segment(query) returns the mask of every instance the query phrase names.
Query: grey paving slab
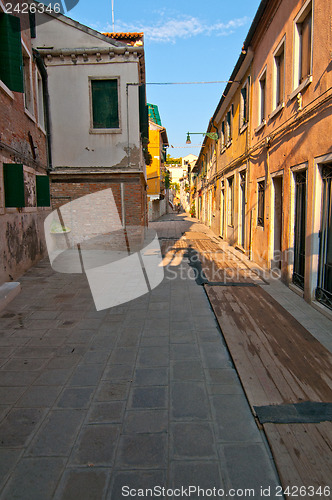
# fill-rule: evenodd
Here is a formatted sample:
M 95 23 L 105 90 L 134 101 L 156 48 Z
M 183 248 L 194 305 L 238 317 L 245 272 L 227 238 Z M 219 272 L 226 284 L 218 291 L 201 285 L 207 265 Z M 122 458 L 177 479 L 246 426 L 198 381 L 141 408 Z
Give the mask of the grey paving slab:
M 117 460 L 117 467 L 125 469 L 130 469 L 134 468 L 143 469 L 165 468 L 167 461 L 167 438 L 166 433 L 150 433 L 144 434 L 123 435 L 120 439 Z
M 209 490 L 216 488 L 216 490 L 223 488 L 224 486 L 220 471 L 220 466 L 218 460 L 204 461 L 195 461 L 177 460 L 170 463 L 170 486 L 172 489 L 176 489 L 183 493 L 182 498 L 189 495 L 189 487 L 191 487 L 190 494 L 190 498 L 195 500 L 202 498 L 202 494 L 198 490 L 198 488 Z
M 59 395 L 62 389 L 60 386 L 33 385 L 28 388 L 20 399 L 16 403 L 16 407 L 36 408 L 51 407 Z
M 107 486 L 109 473 L 107 469 L 94 467 L 93 469 L 83 468 L 69 469 L 64 474 L 61 483 L 56 491 L 54 498 L 57 500 L 72 500 L 76 499 L 83 500 L 101 500 L 104 496 Z
M 15 469 L 7 486 L 1 496 L 1 500 L 23 500 L 27 499 L 44 500 L 47 498 L 52 498 L 59 479 L 66 463 L 62 458 L 52 458 L 44 457 L 42 458 L 25 458 L 21 460 Z
M 33 434 L 45 415 L 45 411 L 41 409 L 21 408 L 15 408 L 10 411 L 5 419 L 0 424 L 0 443 L 3 448 L 20 447 L 24 447 Z
M 118 380 L 131 380 L 133 375 L 134 369 L 134 363 L 126 364 L 114 364 L 110 362 L 107 365 L 104 370 L 102 377 L 103 380 L 115 381 Z
M 211 418 L 210 408 L 207 393 L 206 393 L 204 384 L 196 381 L 189 381 L 185 382 L 174 382 L 171 386 L 171 397 L 170 414 L 172 419 L 197 419 L 202 420 Z
M 168 410 L 163 410 L 156 409 L 152 410 L 135 410 L 126 412 L 123 428 L 123 434 L 151 433 L 168 432 Z
M 171 424 L 171 454 L 173 459 L 200 459 L 204 458 L 215 459 L 217 458 L 217 451 L 213 437 L 213 429 L 211 423 L 207 422 L 180 422 Z
M 168 380 L 169 370 L 167 366 L 163 367 L 149 368 L 143 368 L 137 367 L 134 374 L 133 383 L 135 385 L 143 386 L 152 385 L 164 385 L 168 384 Z
M 1 485 L 5 484 L 10 474 L 16 465 L 19 459 L 22 454 L 22 449 L 7 449 L 0 447 L 0 483 Z
M 137 364 L 141 367 L 165 366 L 169 366 L 169 351 L 168 347 L 162 346 L 163 347 L 157 346 L 151 347 L 143 347 L 138 350 Z
M 95 399 L 95 400 L 99 402 L 116 401 L 126 400 L 127 398 L 129 387 L 129 383 L 123 383 L 117 382 L 115 383 L 107 381 L 102 381 L 99 385 Z
M 148 387 L 135 387 L 131 390 L 130 394 L 127 409 L 136 409 L 159 408 L 166 408 L 168 405 L 168 392 L 167 387 L 152 386 Z
M 215 416 L 215 422 L 218 440 L 225 442 L 237 442 L 254 441 L 259 442 L 261 439 L 260 433 L 253 418 L 247 401 L 243 393 L 241 394 L 213 395 L 211 398 L 213 411 Z
M 70 463 L 75 465 L 94 466 L 110 466 L 113 464 L 118 436 L 120 431 L 119 427 L 115 424 L 95 424 L 86 426 L 82 430 L 77 445 L 74 447 L 72 455 L 70 458 Z
M 104 368 L 104 366 L 98 363 L 96 364 L 90 364 L 86 365 L 82 364 L 77 366 L 74 371 L 70 379 L 69 384 L 71 386 L 79 386 L 83 387 L 92 386 L 96 386 L 101 378 Z
M 260 493 L 261 489 L 271 488 L 269 498 L 276 498 L 275 495 L 277 482 L 273 463 L 264 445 L 259 443 L 242 444 L 235 445 L 233 444 L 224 445 L 221 452 L 221 460 L 224 466 L 224 471 L 226 478 L 226 483 L 229 488 L 242 489 L 251 489 L 255 491 L 255 496 L 259 498 L 261 497 Z
M 131 490 L 137 494 L 141 491 L 144 495 L 139 495 L 143 498 L 147 490 L 152 490 L 157 487 L 161 493 L 162 495 L 162 489 L 166 483 L 167 475 L 166 470 L 151 470 L 147 471 L 141 470 L 135 470 L 131 471 L 116 471 L 112 478 L 110 487 L 107 495 L 106 500 L 115 500 L 129 496 Z
M 77 435 L 83 422 L 85 412 L 81 410 L 59 410 L 51 411 L 43 424 L 36 434 L 26 453 L 26 456 L 68 456 L 70 454 Z
M 198 360 L 192 360 L 188 361 L 184 360 L 173 361 L 171 365 L 172 367 L 172 379 L 177 380 L 195 380 L 204 381 L 204 373 L 203 366 L 200 359 Z
M 110 402 L 96 403 L 92 404 L 88 416 L 88 423 L 120 423 L 123 421 L 123 417 L 125 409 L 125 401 L 114 401 Z
M 15 387 L 8 386 L 4 387 L 0 387 L 0 401 L 4 404 L 14 404 L 20 397 L 26 389 L 23 385 L 23 387 Z
M 76 409 L 84 408 L 84 409 L 89 407 L 92 397 L 94 391 L 94 387 L 75 387 L 69 388 L 64 389 L 58 401 L 56 406 L 59 408 L 78 408 Z

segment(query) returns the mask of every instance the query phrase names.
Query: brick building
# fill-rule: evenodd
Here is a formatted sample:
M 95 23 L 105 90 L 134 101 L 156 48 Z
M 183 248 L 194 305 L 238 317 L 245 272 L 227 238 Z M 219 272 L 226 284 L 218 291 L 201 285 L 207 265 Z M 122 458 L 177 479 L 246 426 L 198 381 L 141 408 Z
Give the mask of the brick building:
M 14 280 L 32 265 L 45 255 L 46 248 L 44 236 L 43 222 L 50 209 L 48 169 L 49 161 L 47 142 L 47 117 L 45 113 L 45 101 L 47 94 L 47 81 L 45 69 L 41 61 L 36 58 L 31 45 L 31 34 L 28 16 L 6 14 L 4 2 L 0 1 L 0 111 L 0 251 L 1 255 L 0 284 L 4 282 Z
M 55 209 L 80 197 L 106 189 L 111 188 L 123 226 L 128 225 L 143 226 L 147 224 L 146 179 L 145 158 L 148 136 L 148 123 L 145 90 L 145 71 L 143 37 L 141 33 L 130 33 L 102 34 L 64 16 L 56 13 L 36 14 L 37 34 L 33 44 L 44 62 L 47 70 L 50 99 L 50 118 L 52 138 L 52 164 L 50 172 L 52 207 Z
M 199 173 L 196 189 L 196 209 L 200 218 L 216 233 L 268 270 L 273 270 L 291 289 L 325 314 L 331 316 L 332 304 L 332 184 L 331 101 L 332 97 L 331 56 L 331 2 L 327 0 L 262 0 L 242 48 L 239 58 L 206 132 L 218 133 L 218 141 L 206 136 L 198 160 Z

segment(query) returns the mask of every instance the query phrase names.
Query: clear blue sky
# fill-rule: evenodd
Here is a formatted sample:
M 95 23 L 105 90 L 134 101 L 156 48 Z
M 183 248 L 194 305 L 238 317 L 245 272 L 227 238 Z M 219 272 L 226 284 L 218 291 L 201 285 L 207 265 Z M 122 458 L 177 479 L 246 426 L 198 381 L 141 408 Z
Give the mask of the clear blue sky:
M 145 39 L 146 75 L 147 82 L 171 82 L 214 81 L 227 80 L 230 76 L 241 50 L 242 45 L 259 4 L 260 0 L 175 0 L 163 2 L 148 0 L 114 0 L 115 31 L 143 31 Z M 185 147 L 186 132 L 205 132 L 226 84 L 157 86 L 147 85 L 147 101 L 158 105 L 163 126 L 166 128 L 170 145 L 175 146 L 167 151 L 176 157 L 192 153 L 197 155 L 201 147 L 193 145 L 202 143 L 203 136 L 192 136 L 192 148 Z M 88 0 L 80 0 L 77 6 L 67 13 L 68 16 L 99 31 L 112 31 L 112 17 L 111 0 L 99 0 L 95 2 Z

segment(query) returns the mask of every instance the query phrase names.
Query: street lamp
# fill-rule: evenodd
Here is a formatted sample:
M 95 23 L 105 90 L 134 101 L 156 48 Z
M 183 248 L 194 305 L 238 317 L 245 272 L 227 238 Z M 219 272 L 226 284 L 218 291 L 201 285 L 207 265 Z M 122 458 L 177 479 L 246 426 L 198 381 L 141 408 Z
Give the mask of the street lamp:
M 219 135 L 217 132 L 203 133 L 196 133 L 188 132 L 187 135 L 186 144 L 191 144 L 190 134 L 194 134 L 206 136 L 215 141 L 218 141 L 219 137 Z

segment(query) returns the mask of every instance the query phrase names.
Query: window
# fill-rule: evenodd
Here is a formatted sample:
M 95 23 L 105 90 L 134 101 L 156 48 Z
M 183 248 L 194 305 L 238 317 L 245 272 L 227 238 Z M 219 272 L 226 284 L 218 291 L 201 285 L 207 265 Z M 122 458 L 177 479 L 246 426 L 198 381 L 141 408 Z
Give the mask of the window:
M 240 99 L 240 130 L 248 122 L 249 118 L 249 77 L 248 79 L 243 86 L 241 90 Z
M 36 195 L 37 207 L 50 206 L 50 192 L 49 177 L 46 175 L 36 175 Z
M 114 129 L 119 128 L 119 116 L 118 93 L 118 79 L 106 80 L 108 79 L 99 79 L 95 80 L 91 80 L 92 119 L 92 125 L 93 129 Z
M 21 34 L 20 19 L 14 16 L 0 12 L 0 79 L 11 91 L 18 92 L 23 92 L 23 72 L 21 40 Z
M 25 109 L 32 115 L 34 114 L 33 99 L 32 80 L 31 75 L 32 71 L 31 66 L 31 57 L 23 45 L 22 49 L 23 55 L 23 68 L 24 90 L 24 99 Z
M 225 144 L 225 123 L 224 120 L 221 124 L 220 137 L 220 151 L 221 153 L 224 148 Z
M 259 124 L 261 124 L 265 122 L 266 116 L 266 69 L 259 80 Z
M 226 135 L 225 139 L 226 145 L 231 142 L 232 138 L 232 111 L 231 109 L 227 112 L 226 117 L 226 131 L 225 135 Z
M 285 64 L 284 54 L 285 52 L 285 47 L 284 41 L 274 54 L 274 109 L 283 104 L 284 100 L 284 86 Z
M 4 164 L 3 167 L 4 184 L 5 200 L 5 207 L 25 207 L 25 196 L 24 179 L 23 164 Z
M 258 200 L 257 221 L 257 225 L 263 227 L 264 227 L 264 214 L 265 194 L 265 181 L 262 181 L 258 182 Z
M 234 218 L 234 177 L 230 177 L 228 180 L 228 198 L 227 202 L 228 216 L 228 224 L 229 226 L 233 226 Z
M 295 21 L 295 42 L 294 65 L 294 89 L 303 83 L 309 75 L 311 75 L 312 69 L 312 5 L 311 1 L 306 3 L 298 15 Z
M 42 78 L 38 70 L 37 73 L 37 95 L 38 115 L 38 123 L 44 130 L 45 126 L 44 105 L 43 84 Z

